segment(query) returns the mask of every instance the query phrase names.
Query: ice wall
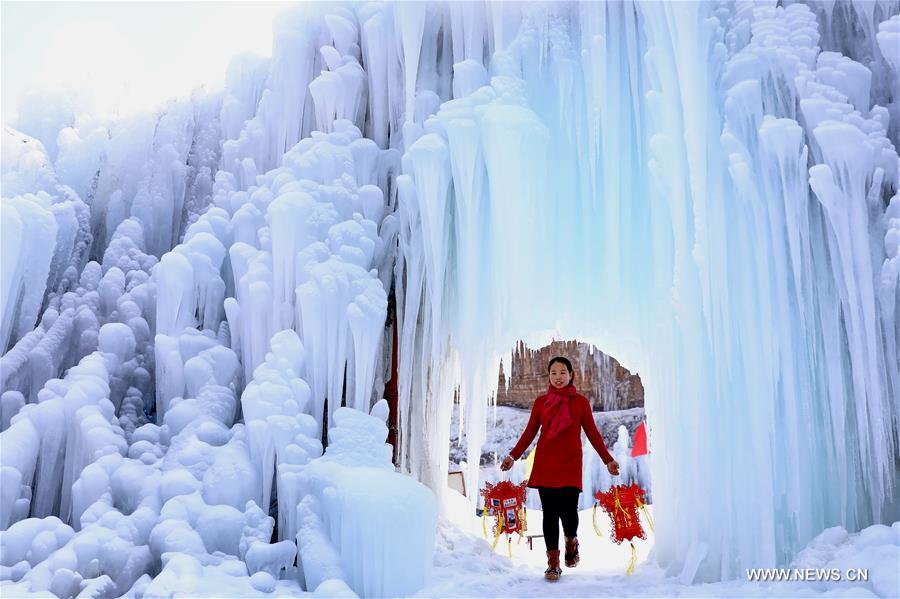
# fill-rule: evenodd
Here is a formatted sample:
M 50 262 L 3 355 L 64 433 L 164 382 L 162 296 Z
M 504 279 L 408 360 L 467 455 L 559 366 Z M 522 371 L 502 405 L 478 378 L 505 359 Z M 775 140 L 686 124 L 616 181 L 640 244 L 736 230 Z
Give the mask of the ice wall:
M 495 369 L 495 360 L 518 338 L 576 337 L 591 342 L 641 374 L 654 431 L 654 502 L 658 509 L 657 559 L 690 580 L 735 577 L 749 564 L 782 565 L 819 531 L 838 522 L 853 528 L 897 519 L 896 479 L 900 382 L 895 220 L 898 164 L 895 122 L 897 69 L 883 51 L 896 46 L 896 2 L 841 3 L 837 8 L 800 3 L 623 3 L 525 5 L 512 9 L 514 29 L 484 66 L 455 64 L 453 89 L 466 89 L 424 122 L 418 139 L 407 138 L 399 189 L 401 228 L 398 298 L 403 297 L 400 388 L 408 468 L 437 487 L 446 474 L 430 457 L 447 446 L 442 417 L 457 384 L 467 391 Z M 479 446 L 484 392 L 463 393 L 470 446 Z M 468 485 L 477 480 L 477 463 L 469 464 Z
M 369 104 L 368 84 L 387 95 L 388 75 L 362 71 L 358 14 L 334 4 L 290 9 L 275 22 L 272 59 L 237 56 L 230 66 L 224 93 L 195 92 L 152 113 L 111 121 L 79 114 L 64 96 L 34 98 L 17 125 L 35 137 L 4 130 L 2 329 L 4 344 L 1 412 L 3 453 L 3 545 L 17 548 L 3 564 L 4 593 L 51 592 L 60 595 L 163 593 L 187 573 L 232 577 L 228 592 L 297 594 L 307 582 L 296 566 L 297 505 L 306 494 L 297 479 L 309 462 L 321 454 L 331 419 L 342 404 L 367 412 L 385 385 L 382 344 L 396 240 L 394 175 L 399 168 L 399 152 L 362 136 Z M 327 580 L 323 592 L 350 594 L 373 583 L 366 564 L 378 555 L 356 551 L 334 538 L 350 577 Z M 428 573 L 434 522 L 405 535 L 421 564 L 405 580 L 404 592 L 415 591 Z M 386 52 L 388 37 L 366 40 L 366 52 Z M 393 18 L 391 8 L 361 11 L 362 17 Z M 40 549 L 29 549 L 27 536 L 38 533 Z M 425 494 L 430 493 L 407 476 L 395 475 Z M 110 427 L 113 441 L 98 432 Z M 98 381 L 85 380 L 87 367 Z

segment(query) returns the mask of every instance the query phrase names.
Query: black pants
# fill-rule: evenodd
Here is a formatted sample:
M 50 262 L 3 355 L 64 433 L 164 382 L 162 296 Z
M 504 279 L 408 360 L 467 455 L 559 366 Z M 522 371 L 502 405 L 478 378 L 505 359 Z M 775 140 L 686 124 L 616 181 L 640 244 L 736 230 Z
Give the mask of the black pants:
M 578 512 L 578 501 L 581 490 L 576 487 L 550 488 L 543 487 L 538 487 L 539 494 L 543 511 L 543 533 L 546 547 L 548 551 L 559 549 L 559 521 L 561 520 L 565 536 L 571 538 L 576 537 L 579 519 Z

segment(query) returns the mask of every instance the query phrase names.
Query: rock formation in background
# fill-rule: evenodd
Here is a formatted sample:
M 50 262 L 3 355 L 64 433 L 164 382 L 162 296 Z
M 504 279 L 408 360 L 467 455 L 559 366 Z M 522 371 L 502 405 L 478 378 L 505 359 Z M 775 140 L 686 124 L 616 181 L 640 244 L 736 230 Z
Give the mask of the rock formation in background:
M 644 406 L 644 391 L 639 375 L 630 373 L 615 359 L 587 343 L 571 340 L 567 341 L 554 341 L 542 348 L 533 351 L 521 340 L 514 349 L 508 385 L 503 363 L 501 362 L 498 380 L 497 404 L 523 408 L 530 408 L 535 398 L 546 391 L 548 383 L 547 367 L 549 360 L 556 356 L 566 356 L 572 363 L 575 373 L 574 383 L 580 393 L 589 398 L 595 411 L 621 410 Z

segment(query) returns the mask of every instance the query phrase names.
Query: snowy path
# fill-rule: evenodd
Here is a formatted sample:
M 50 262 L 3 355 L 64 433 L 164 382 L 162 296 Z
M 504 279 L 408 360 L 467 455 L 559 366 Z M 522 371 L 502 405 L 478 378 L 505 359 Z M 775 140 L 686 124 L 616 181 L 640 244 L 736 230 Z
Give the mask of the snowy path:
M 591 524 L 592 510 L 580 511 L 579 532 L 581 563 L 574 569 L 565 568 L 561 579 L 556 582 L 546 581 L 543 577 L 546 561 L 543 539 L 534 539 L 534 550 L 529 550 L 524 540 L 517 545 L 514 538 L 511 560 L 502 538 L 493 552 L 482 534 L 480 518 L 473 517 L 464 523 L 456 513 L 452 520 L 442 518 L 436 540 L 434 568 L 431 583 L 417 593 L 417 597 L 742 597 L 878 597 L 871 589 L 852 583 L 805 583 L 756 583 L 733 581 L 710 584 L 682 585 L 676 576 L 666 576 L 665 571 L 648 558 L 655 538 L 651 530 L 646 530 L 648 539 L 636 539 L 637 567 L 631 576 L 624 575 L 631 552 L 628 543 L 616 546 L 609 537 L 609 524 L 607 514 L 598 512 L 598 524 L 604 536 L 598 538 Z M 528 510 L 528 532 L 540 534 L 542 512 L 535 510 Z
M 530 551 L 524 539 L 519 543 L 513 539 L 511 560 L 503 537 L 493 552 L 482 534 L 480 518 L 472 517 L 468 530 L 443 520 L 438 534 L 432 583 L 420 592 L 417 596 L 504 596 L 527 597 L 558 596 L 574 597 L 630 594 L 627 589 L 659 594 L 670 589 L 671 583 L 665 583 L 663 573 L 654 567 L 641 567 L 653 543 L 653 533 L 647 530 L 648 540 L 636 540 L 638 567 L 632 577 L 624 574 L 630 555 L 629 544 L 615 545 L 609 537 L 607 515 L 598 512 L 598 522 L 605 537 L 598 538 L 591 525 L 592 510 L 580 511 L 579 534 L 581 562 L 575 569 L 565 568 L 561 580 L 549 583 L 542 576 L 547 563 L 543 538 L 535 538 Z M 528 534 L 541 534 L 542 511 L 528 510 Z

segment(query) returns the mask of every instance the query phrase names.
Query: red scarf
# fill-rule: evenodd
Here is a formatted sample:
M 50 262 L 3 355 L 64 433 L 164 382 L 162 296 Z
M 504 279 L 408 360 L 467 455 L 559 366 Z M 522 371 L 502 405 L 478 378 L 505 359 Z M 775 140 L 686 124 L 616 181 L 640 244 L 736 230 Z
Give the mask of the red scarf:
M 544 404 L 544 413 L 549 423 L 547 430 L 547 434 L 548 438 L 553 438 L 561 431 L 571 424 L 572 420 L 569 408 L 569 401 L 577 392 L 575 387 L 571 382 L 565 387 L 559 389 L 550 384 L 548 388 L 547 399 Z

